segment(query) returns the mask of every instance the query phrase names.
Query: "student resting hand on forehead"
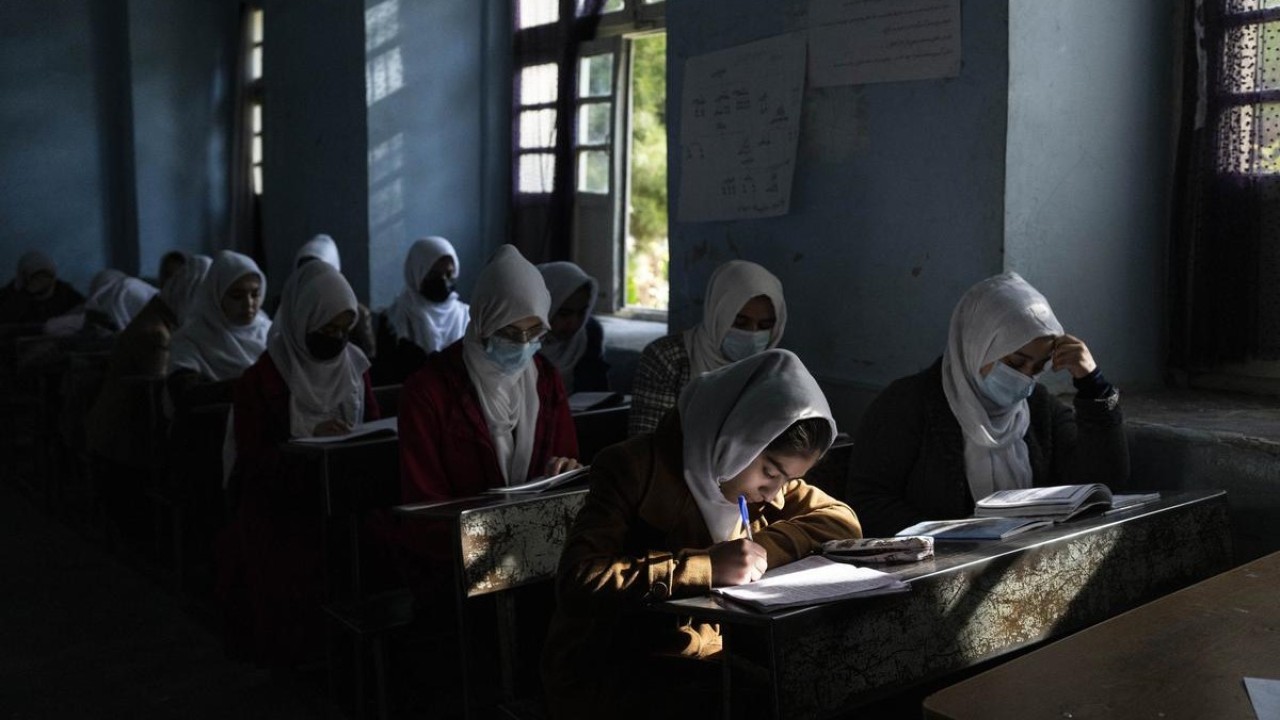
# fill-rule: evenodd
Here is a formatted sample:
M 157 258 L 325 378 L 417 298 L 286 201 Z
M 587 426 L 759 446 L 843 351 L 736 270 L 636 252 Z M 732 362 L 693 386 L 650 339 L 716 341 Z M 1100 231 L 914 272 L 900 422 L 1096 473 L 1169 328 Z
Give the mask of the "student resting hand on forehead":
M 656 431 L 603 450 L 592 463 L 590 491 L 565 543 L 557 577 L 558 605 L 544 650 L 543 675 L 549 704 L 556 718 L 600 718 L 603 707 L 611 717 L 667 717 L 675 707 L 682 716 L 698 716 L 687 703 L 717 698 L 718 665 L 686 663 L 682 678 L 657 675 L 649 661 L 656 655 L 708 658 L 719 653 L 721 642 L 716 625 L 674 621 L 670 615 L 640 612 L 646 603 L 707 594 L 713 586 L 738 585 L 758 579 L 767 569 L 796 561 L 816 551 L 825 540 L 861 537 L 860 523 L 852 510 L 801 479 L 830 447 L 837 430 L 823 393 L 797 357 L 786 350 L 769 350 L 694 379 L 683 390 L 676 409 L 666 415 Z M 747 539 L 737 504 L 739 494 L 747 498 L 753 540 Z
M 235 383 L 233 417 L 236 455 L 229 488 L 235 516 L 218 541 L 221 598 L 228 611 L 229 646 L 269 663 L 294 663 L 317 657 L 325 633 L 319 608 L 322 595 L 322 521 L 313 469 L 306 461 L 280 451 L 281 445 L 294 437 L 345 435 L 353 426 L 381 417 L 367 372 L 369 360 L 347 340 L 356 319 L 356 298 L 345 278 L 328 264 L 310 263 L 296 270 L 287 280 L 265 354 Z
M 439 351 L 462 338 L 469 321 L 469 306 L 460 300 L 454 289 L 460 266 L 455 250 L 449 241 L 440 237 L 425 237 L 414 242 L 406 256 L 404 267 L 405 286 L 391 306 L 378 316 L 376 334 L 379 351 L 371 371 L 376 386 L 401 384 L 426 361 L 427 355 Z
M 653 431 L 667 410 L 674 406 L 682 389 L 691 378 L 777 346 L 785 329 L 787 313 L 781 283 L 774 275 L 760 265 L 748 261 L 732 260 L 718 267 L 712 274 L 706 290 L 702 321 L 691 329 L 653 341 L 644 350 L 638 363 L 632 391 L 633 395 L 628 432 L 631 436 Z
M 260 308 L 267 289 L 266 278 L 255 261 L 242 254 L 224 250 L 219 252 L 192 296 L 183 322 L 171 339 L 167 386 L 169 398 L 177 408 L 231 400 L 232 383 L 262 356 L 272 322 Z M 176 286 L 173 290 L 176 303 L 179 290 Z
M 27 324 L 34 325 L 70 312 L 84 303 L 85 298 L 68 284 L 57 277 L 57 268 L 52 259 L 42 252 L 33 250 L 25 253 L 19 258 L 17 271 L 14 279 L 0 290 L 0 324 L 13 325 Z
M 870 536 L 887 536 L 919 521 L 969 517 L 976 501 L 996 490 L 1095 482 L 1122 488 L 1128 479 L 1129 463 L 1118 391 L 1103 378 L 1088 347 L 1080 339 L 1064 332 L 1045 298 L 1016 273 L 1004 273 L 978 283 L 961 298 L 952 317 L 944 356 L 923 372 L 895 381 L 878 396 L 865 414 L 855 440 L 847 482 L 849 502 L 857 508 Z M 1069 373 L 1076 391 L 1072 410 L 1035 381 L 1045 371 Z
M 553 364 L 560 373 L 567 392 L 601 392 L 609 390 L 608 373 L 609 367 L 603 356 L 603 327 L 592 315 L 598 291 L 598 283 L 574 263 L 561 261 L 538 265 L 551 297 L 550 329 L 543 341 L 540 353 Z

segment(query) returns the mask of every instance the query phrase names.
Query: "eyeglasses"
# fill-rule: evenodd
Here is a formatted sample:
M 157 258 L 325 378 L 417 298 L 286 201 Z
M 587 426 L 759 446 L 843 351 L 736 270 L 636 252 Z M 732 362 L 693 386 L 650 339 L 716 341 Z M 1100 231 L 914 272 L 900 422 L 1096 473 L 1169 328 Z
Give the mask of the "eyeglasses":
M 539 325 L 527 330 L 521 330 L 513 326 L 506 326 L 494 332 L 494 335 L 510 342 L 521 344 L 526 344 L 541 340 L 545 336 L 549 330 L 547 327 Z

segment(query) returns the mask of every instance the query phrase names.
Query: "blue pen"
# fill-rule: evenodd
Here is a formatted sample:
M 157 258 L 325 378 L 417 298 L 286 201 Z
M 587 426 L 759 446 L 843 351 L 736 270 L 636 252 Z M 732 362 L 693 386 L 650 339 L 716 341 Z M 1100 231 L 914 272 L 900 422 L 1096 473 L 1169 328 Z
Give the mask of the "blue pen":
M 739 495 L 738 502 L 741 517 L 745 530 L 747 539 L 753 541 L 753 537 L 751 529 L 749 515 L 745 495 Z

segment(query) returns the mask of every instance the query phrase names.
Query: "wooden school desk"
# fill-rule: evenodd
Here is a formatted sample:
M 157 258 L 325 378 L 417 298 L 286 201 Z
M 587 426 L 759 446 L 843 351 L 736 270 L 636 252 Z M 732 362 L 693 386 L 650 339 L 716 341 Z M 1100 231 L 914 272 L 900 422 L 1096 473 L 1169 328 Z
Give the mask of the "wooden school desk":
M 1251 719 L 1255 717 L 1242 678 L 1249 677 L 1280 679 L 1280 553 L 1275 553 L 1142 606 L 927 697 L 924 717 L 957 720 L 968 718 L 988 720 L 1035 718 L 1180 718 Z
M 481 707 L 495 705 L 494 698 L 482 699 L 483 678 L 494 674 L 479 666 L 473 647 L 474 623 L 487 621 L 478 618 L 472 601 L 491 595 L 497 609 L 499 703 L 513 699 L 517 671 L 537 675 L 537 668 L 517 668 L 516 617 L 511 589 L 554 580 L 562 548 L 572 523 L 586 499 L 586 486 L 565 487 L 534 494 L 488 495 L 454 501 L 399 506 L 395 511 L 406 521 L 444 523 L 454 544 L 454 581 L 458 612 L 460 650 L 462 655 L 467 716 L 475 717 Z
M 670 601 L 652 606 L 653 611 L 675 613 L 721 624 L 727 660 L 724 664 L 725 715 L 733 717 L 816 718 L 864 705 L 910 687 L 1088 626 L 1230 567 L 1229 533 L 1225 494 L 1220 491 L 1167 493 L 1159 502 L 1110 515 L 1090 517 L 993 543 L 938 543 L 935 559 L 898 567 L 893 573 L 912 585 L 909 593 L 786 610 L 771 614 L 753 612 L 711 596 Z

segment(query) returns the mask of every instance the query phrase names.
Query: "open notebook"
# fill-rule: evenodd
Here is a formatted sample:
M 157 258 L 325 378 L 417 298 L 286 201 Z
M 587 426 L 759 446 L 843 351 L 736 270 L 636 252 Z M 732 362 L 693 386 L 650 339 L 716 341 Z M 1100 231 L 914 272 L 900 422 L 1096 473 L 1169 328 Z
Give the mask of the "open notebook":
M 590 466 L 583 466 L 578 468 L 548 477 L 539 477 L 522 484 L 490 488 L 484 492 L 498 494 L 537 493 L 587 479 L 589 472 Z
M 911 586 L 892 575 L 872 569 L 834 561 L 820 555 L 813 555 L 792 563 L 769 570 L 760 580 L 740 586 L 714 588 L 713 592 L 757 610 L 768 612 L 794 607 L 819 604 L 852 598 L 873 596 L 907 591 Z

